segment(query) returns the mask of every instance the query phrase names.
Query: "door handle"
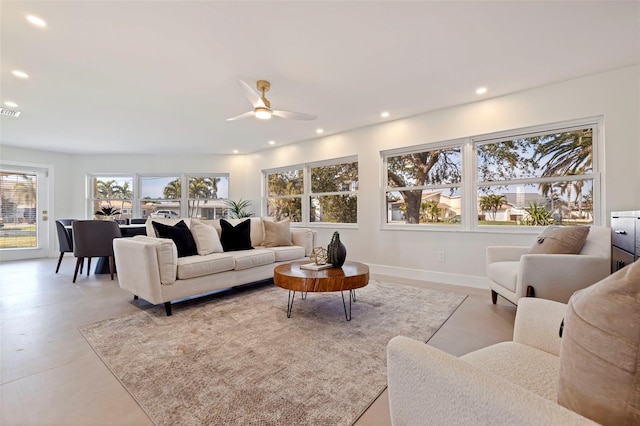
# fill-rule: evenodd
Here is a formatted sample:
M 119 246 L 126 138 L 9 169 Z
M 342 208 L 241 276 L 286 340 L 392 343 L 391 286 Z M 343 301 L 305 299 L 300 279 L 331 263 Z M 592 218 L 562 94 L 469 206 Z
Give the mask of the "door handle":
M 616 230 L 614 231 L 616 234 L 625 235 L 628 233 L 624 230 Z

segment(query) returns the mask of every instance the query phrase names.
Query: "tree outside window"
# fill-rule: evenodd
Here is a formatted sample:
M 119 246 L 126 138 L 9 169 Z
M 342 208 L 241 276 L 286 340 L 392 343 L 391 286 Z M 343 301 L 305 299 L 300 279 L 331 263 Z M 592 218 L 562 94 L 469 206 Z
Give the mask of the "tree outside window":
M 131 218 L 131 213 L 133 193 L 133 176 L 93 176 L 91 179 L 91 184 L 93 196 L 91 212 L 101 211 L 105 208 L 110 208 L 121 212 L 116 216 L 120 219 Z

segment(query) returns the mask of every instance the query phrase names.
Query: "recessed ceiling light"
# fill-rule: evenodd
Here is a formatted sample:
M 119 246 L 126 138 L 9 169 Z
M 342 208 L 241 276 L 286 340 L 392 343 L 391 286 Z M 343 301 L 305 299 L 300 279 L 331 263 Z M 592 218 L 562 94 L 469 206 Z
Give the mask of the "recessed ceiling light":
M 323 133 L 323 129 L 322 128 L 318 128 L 316 131 L 317 134 L 321 134 Z
M 8 101 L 7 101 L 3 103 L 5 104 L 3 105 L 9 106 L 7 107 L 12 107 L 14 108 L 19 106 L 14 102 Z
M 486 93 L 487 92 L 487 88 L 485 87 L 481 87 L 477 89 L 476 89 L 475 93 L 479 95 L 482 94 Z
M 388 111 L 385 111 L 383 112 L 379 115 L 383 118 L 388 118 L 390 114 L 389 113 Z
M 239 152 L 237 149 L 232 151 L 234 154 L 238 154 Z
M 13 70 L 12 73 L 14 76 L 25 79 L 30 77 L 29 76 L 27 73 L 26 73 L 22 71 L 18 70 Z
M 27 15 L 26 17 L 27 21 L 36 26 L 43 28 L 47 26 L 47 23 L 42 19 L 36 16 L 31 15 Z
M 271 139 L 268 143 L 271 145 L 275 145 L 276 142 L 272 140 Z

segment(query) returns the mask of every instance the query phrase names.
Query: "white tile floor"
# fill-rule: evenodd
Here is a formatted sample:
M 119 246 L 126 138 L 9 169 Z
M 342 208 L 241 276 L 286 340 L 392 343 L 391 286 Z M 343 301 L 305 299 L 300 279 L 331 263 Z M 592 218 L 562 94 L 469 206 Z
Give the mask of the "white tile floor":
M 131 294 L 120 289 L 116 281 L 111 281 L 108 275 L 83 275 L 73 284 L 73 258 L 69 256 L 63 261 L 59 274 L 55 274 L 56 259 L 48 259 L 6 262 L 0 263 L 0 424 L 4 426 L 17 425 L 152 425 L 151 421 L 92 350 L 77 329 L 79 325 L 130 313 L 150 306 L 142 300 L 133 301 Z M 456 291 L 469 294 L 468 298 L 431 340 L 430 344 L 455 355 L 460 355 L 499 341 L 511 340 L 516 307 L 501 299 L 495 307 L 490 301 L 489 291 L 435 284 L 394 280 L 402 283 Z M 355 424 L 357 425 L 390 425 L 387 395 L 385 391 Z M 393 281 L 392 277 L 375 277 Z

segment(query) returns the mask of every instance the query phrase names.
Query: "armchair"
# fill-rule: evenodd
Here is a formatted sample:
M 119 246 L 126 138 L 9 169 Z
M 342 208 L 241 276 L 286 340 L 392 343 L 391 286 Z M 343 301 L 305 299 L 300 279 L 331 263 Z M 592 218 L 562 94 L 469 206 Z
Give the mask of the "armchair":
M 566 311 L 566 305 L 548 300 L 530 298 L 522 300 L 517 310 L 513 341 L 499 343 L 457 358 L 421 342 L 403 336 L 393 337 L 387 347 L 387 366 L 390 412 L 393 426 L 414 425 L 570 425 L 597 424 L 590 420 L 556 403 L 557 384 L 559 379 L 560 349 L 559 326 Z
M 580 254 L 529 254 L 530 246 L 489 246 L 486 250 L 487 275 L 493 304 L 497 302 L 498 294 L 516 305 L 521 297 L 530 296 L 566 303 L 574 292 L 591 285 L 610 274 L 611 244 L 611 230 L 606 227 L 592 226 Z

